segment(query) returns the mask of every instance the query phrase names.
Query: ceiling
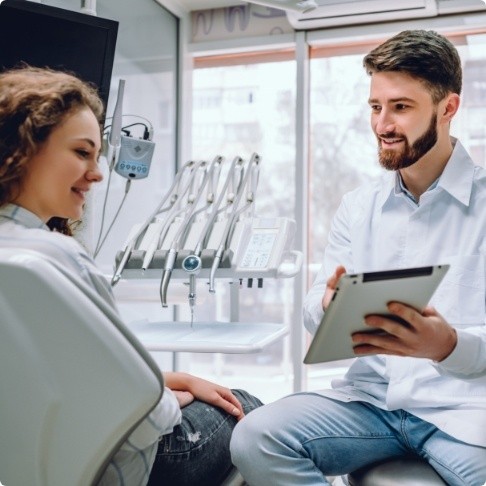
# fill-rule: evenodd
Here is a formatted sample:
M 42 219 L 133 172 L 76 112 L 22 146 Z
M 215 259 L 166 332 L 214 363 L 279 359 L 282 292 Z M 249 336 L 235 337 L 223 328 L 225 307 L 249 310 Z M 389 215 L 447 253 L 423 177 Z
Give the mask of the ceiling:
M 173 2 L 181 7 L 186 11 L 201 10 L 214 8 L 218 8 L 236 5 L 247 3 L 241 0 L 173 0 Z

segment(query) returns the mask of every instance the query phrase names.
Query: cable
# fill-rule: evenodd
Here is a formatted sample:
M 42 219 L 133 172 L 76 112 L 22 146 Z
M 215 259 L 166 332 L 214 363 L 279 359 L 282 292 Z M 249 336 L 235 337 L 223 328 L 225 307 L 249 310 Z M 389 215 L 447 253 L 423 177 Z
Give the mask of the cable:
M 144 135 L 144 139 L 152 140 L 154 130 L 152 122 L 148 119 L 142 116 L 134 114 L 123 114 L 122 117 L 133 117 L 138 118 L 145 121 L 147 123 L 148 127 L 147 133 L 149 134 L 148 138 L 145 138 L 145 133 Z M 106 129 L 111 127 L 111 125 L 104 126 L 103 133 Z M 113 117 L 108 117 L 104 120 L 109 121 L 107 120 L 112 120 Z M 127 128 L 126 126 L 122 128 Z
M 101 223 L 97 242 L 95 246 L 94 255 L 95 258 L 98 252 L 96 251 L 100 243 L 100 242 L 102 235 L 104 225 L 108 195 L 111 182 L 112 171 L 110 168 L 109 172 L 107 184 L 105 192 L 105 195 L 103 203 L 101 219 Z
M 96 258 L 113 226 L 123 206 L 126 199 L 131 186 L 131 179 L 127 179 L 125 189 L 125 193 L 115 215 L 102 240 L 100 244 L 100 242 L 102 231 L 102 227 L 101 227 L 99 236 L 97 244 L 94 253 L 94 258 Z M 103 213 L 102 224 L 103 227 L 104 216 L 106 204 L 106 197 L 105 202 L 103 209 Z M 108 189 L 106 193 L 108 193 Z M 110 175 L 111 177 L 111 172 Z
M 130 131 L 126 129 L 135 126 L 143 126 L 144 128 L 143 136 L 143 140 L 150 140 L 151 137 L 150 134 L 151 133 L 148 126 L 144 123 L 140 122 L 136 122 L 131 124 L 123 126 L 120 130 L 126 134 L 126 135 L 130 136 Z

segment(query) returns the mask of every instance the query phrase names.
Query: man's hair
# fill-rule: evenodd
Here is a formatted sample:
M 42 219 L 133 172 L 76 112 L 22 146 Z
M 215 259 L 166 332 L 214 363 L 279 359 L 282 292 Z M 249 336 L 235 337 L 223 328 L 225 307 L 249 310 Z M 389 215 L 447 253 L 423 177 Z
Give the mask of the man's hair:
M 406 30 L 389 39 L 374 49 L 364 57 L 363 64 L 368 74 L 371 75 L 376 72 L 386 72 L 393 71 L 405 73 L 422 81 L 430 92 L 435 103 L 440 102 L 449 92 L 461 94 L 462 82 L 462 70 L 461 61 L 457 50 L 447 38 L 433 31 L 417 30 Z
M 10 203 L 17 197 L 23 179 L 27 171 L 30 158 L 36 154 L 54 129 L 60 125 L 68 116 L 83 108 L 91 109 L 101 125 L 104 107 L 95 87 L 68 73 L 42 68 L 24 66 L 0 73 L 0 206 Z M 68 232 L 62 223 L 49 226 Z

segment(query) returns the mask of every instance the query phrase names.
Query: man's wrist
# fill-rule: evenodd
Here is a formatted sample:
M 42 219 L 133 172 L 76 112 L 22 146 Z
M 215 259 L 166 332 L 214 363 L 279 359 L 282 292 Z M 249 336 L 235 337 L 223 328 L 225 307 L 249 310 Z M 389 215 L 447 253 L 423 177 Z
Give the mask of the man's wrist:
M 445 347 L 445 351 L 444 351 L 439 359 L 435 360 L 438 362 L 441 362 L 448 358 L 457 346 L 457 334 L 456 330 L 452 327 L 450 327 L 448 335 L 447 344 Z

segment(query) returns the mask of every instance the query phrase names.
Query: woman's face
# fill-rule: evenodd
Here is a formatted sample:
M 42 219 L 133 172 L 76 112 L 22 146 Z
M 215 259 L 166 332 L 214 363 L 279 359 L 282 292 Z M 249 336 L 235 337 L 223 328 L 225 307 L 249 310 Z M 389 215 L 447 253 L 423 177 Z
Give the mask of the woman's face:
M 46 223 L 51 217 L 68 218 L 74 220 L 79 219 L 82 215 L 86 194 L 94 183 L 102 180 L 102 175 L 98 167 L 98 158 L 101 147 L 101 142 L 99 125 L 95 116 L 89 108 L 83 108 L 68 115 L 62 123 L 54 129 L 35 155 L 28 161 L 26 174 L 21 184 L 19 197 L 13 202 L 34 213 Z

